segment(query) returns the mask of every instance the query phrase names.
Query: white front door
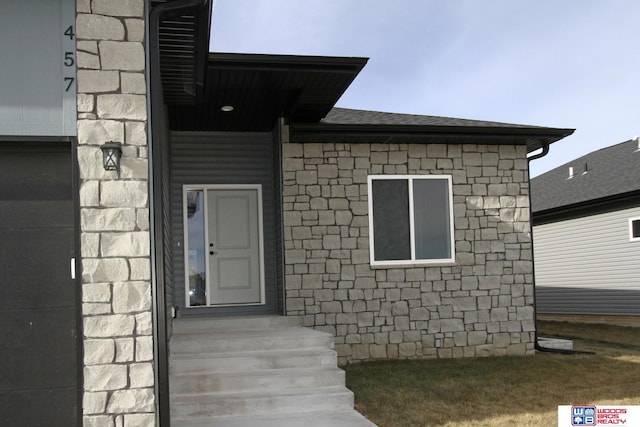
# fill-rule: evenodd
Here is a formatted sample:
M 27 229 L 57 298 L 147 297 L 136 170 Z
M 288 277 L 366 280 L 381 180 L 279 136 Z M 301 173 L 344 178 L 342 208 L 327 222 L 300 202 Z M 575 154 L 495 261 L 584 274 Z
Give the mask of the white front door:
M 255 304 L 264 304 L 262 247 L 261 206 L 261 192 L 259 186 L 205 186 L 201 190 L 187 189 L 186 193 L 199 193 L 202 198 L 202 228 L 187 220 L 189 254 L 186 258 L 188 272 L 194 270 L 192 263 L 198 263 L 193 251 L 203 252 L 201 268 L 206 270 L 199 275 L 205 279 L 200 284 L 192 282 L 193 274 L 187 274 L 187 306 L 209 306 Z M 189 218 L 197 218 L 193 214 Z
M 218 304 L 259 303 L 261 298 L 260 285 L 260 250 L 259 243 L 258 199 L 256 190 L 208 190 L 208 246 L 209 256 L 211 304 Z

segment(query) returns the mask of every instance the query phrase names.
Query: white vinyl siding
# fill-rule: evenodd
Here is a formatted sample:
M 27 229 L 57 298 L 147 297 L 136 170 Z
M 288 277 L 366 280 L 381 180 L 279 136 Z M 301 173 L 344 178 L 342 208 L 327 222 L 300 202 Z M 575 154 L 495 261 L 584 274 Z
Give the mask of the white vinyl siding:
M 610 312 L 615 305 L 622 302 L 612 295 L 633 295 L 640 290 L 640 245 L 629 239 L 629 219 L 640 215 L 640 206 L 618 211 L 535 226 L 533 232 L 536 289 L 539 295 L 549 294 L 547 301 L 553 306 L 555 312 L 576 312 L 580 310 L 587 312 Z M 600 295 L 600 301 L 592 301 L 584 296 L 593 291 Z M 548 311 L 545 303 L 540 305 L 541 312 Z

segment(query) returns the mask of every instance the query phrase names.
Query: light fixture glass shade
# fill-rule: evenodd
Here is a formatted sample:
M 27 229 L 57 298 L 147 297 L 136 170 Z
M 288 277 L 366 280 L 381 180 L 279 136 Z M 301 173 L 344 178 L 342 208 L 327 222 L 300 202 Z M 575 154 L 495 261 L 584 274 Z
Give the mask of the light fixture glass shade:
M 120 142 L 113 141 L 109 141 L 102 145 L 101 149 L 103 153 L 103 168 L 107 171 L 119 170 L 120 166 L 120 160 L 122 151 Z

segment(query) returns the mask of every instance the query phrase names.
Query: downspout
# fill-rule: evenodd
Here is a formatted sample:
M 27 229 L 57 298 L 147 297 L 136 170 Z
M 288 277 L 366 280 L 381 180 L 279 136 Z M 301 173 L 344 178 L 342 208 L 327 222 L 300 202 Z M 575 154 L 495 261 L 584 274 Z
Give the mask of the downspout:
M 551 348 L 541 346 L 538 340 L 537 313 L 537 308 L 535 271 L 534 243 L 533 232 L 533 217 L 532 210 L 531 187 L 531 179 L 529 176 L 529 190 L 528 194 L 530 211 L 530 219 L 529 223 L 530 227 L 530 235 L 532 259 L 533 292 L 533 304 L 534 326 L 534 347 L 536 351 L 567 354 L 596 354 L 593 352 Z M 527 158 L 528 164 L 528 170 L 530 171 L 529 165 L 531 161 L 544 157 L 549 153 L 549 144 L 545 143 L 542 148 L 542 152 Z
M 178 15 L 184 10 L 206 5 L 209 0 L 175 0 L 155 6 L 149 13 L 149 65 L 148 69 L 150 109 L 149 126 L 151 136 L 148 149 L 149 167 L 149 194 L 151 242 L 151 273 L 154 352 L 154 371 L 156 403 L 157 426 L 170 427 L 170 410 L 168 372 L 168 341 L 165 292 L 163 240 L 162 180 L 163 158 L 162 139 L 163 107 L 162 86 L 160 70 L 159 28 L 161 19 Z M 158 149 L 154 149 L 153 141 L 159 141 Z

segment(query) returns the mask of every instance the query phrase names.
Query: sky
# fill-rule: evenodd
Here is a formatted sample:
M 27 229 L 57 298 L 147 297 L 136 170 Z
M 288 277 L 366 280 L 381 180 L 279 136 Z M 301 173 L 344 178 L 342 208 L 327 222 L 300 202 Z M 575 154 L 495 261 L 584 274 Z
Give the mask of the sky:
M 593 151 L 629 140 L 640 133 L 640 0 L 214 0 L 210 51 L 221 52 L 367 57 L 370 61 L 335 106 L 347 108 L 483 120 L 550 127 L 576 129 L 574 134 L 551 145 L 548 156 L 531 162 L 531 175 L 535 176 Z

